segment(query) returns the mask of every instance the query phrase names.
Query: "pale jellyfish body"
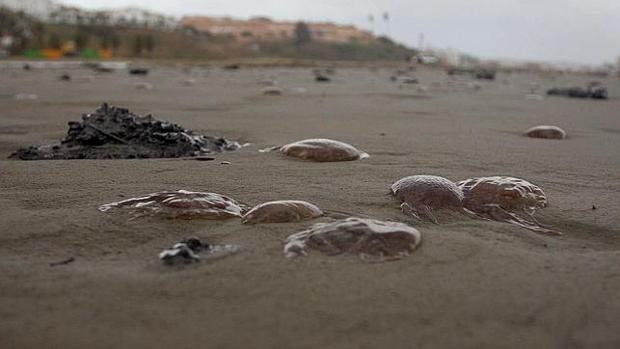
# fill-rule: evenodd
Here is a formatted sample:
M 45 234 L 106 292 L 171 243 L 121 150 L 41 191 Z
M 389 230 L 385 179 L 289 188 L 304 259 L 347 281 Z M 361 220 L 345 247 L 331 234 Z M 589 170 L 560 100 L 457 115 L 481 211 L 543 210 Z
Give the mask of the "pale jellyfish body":
M 167 191 L 150 194 L 143 197 L 129 199 L 100 206 L 99 210 L 103 212 L 121 211 L 128 213 L 134 217 L 151 216 L 159 216 L 167 218 L 219 220 L 237 217 L 241 217 L 243 209 L 236 201 L 228 197 L 214 193 L 195 192 L 181 190 L 177 191 Z
M 320 162 L 353 161 L 366 158 L 370 155 L 357 149 L 351 145 L 343 142 L 327 139 L 307 139 L 271 149 L 269 150 L 278 150 L 285 155 L 305 160 Z
M 306 255 L 309 251 L 314 250 L 330 255 L 353 254 L 358 255 L 361 259 L 371 262 L 380 262 L 400 259 L 406 257 L 418 247 L 421 242 L 421 235 L 419 231 L 403 223 L 387 222 L 369 219 L 363 219 L 354 217 L 329 223 L 319 223 L 307 230 L 292 235 L 287 238 L 284 250 L 287 258 Z
M 425 216 L 435 223 L 439 223 L 432 213 L 433 209 L 452 209 L 461 210 L 464 196 L 462 190 L 453 182 L 443 177 L 428 175 L 416 175 L 403 178 L 394 183 L 391 187 L 391 193 L 402 202 L 401 207 L 405 213 L 409 213 L 416 218 L 420 218 L 420 215 Z
M 494 176 L 468 179 L 456 183 L 465 195 L 463 204 L 466 209 L 474 213 L 479 217 L 513 224 L 536 232 L 559 235 L 559 233 L 541 225 L 533 216 L 536 210 L 546 207 L 548 204 L 546 195 L 541 188 L 525 180 L 512 177 Z
M 296 222 L 319 217 L 323 215 L 323 211 L 315 205 L 304 201 L 290 200 L 283 200 L 279 201 L 273 201 L 260 204 L 248 211 L 243 217 L 243 223 L 253 224 L 266 223 L 277 223 Z
M 274 86 L 268 86 L 262 89 L 262 93 L 266 95 L 281 95 L 284 93 L 283 89 L 277 86 L 273 85 Z
M 526 136 L 534 138 L 555 139 L 564 139 L 566 136 L 566 132 L 560 128 L 556 126 L 540 125 L 541 126 L 532 127 L 526 131 Z

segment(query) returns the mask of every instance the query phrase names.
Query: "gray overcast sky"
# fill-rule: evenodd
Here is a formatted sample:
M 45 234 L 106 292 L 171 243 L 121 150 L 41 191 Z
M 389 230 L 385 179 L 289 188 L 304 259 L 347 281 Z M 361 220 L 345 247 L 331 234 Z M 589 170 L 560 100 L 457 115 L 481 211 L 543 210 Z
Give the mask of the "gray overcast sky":
M 510 58 L 596 64 L 606 62 L 615 62 L 620 53 L 620 0 L 292 0 L 83 0 L 64 0 L 60 2 L 91 8 L 106 8 L 138 6 L 176 16 L 189 15 L 227 15 L 237 17 L 247 17 L 262 15 L 281 20 L 323 20 L 353 24 L 370 30 L 368 15 L 372 13 L 376 18 L 374 27 L 377 33 L 385 33 L 388 29 L 381 19 L 383 11 L 391 15 L 390 35 L 399 41 L 413 46 L 417 45 L 419 33 L 424 33 L 427 43 L 435 47 L 451 48 L 485 58 Z

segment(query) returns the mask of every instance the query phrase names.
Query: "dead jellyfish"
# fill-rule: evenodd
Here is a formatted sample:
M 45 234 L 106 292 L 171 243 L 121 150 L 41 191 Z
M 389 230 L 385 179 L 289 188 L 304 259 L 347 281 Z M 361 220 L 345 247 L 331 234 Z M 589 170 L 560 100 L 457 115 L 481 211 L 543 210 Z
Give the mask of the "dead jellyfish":
M 540 126 L 532 127 L 526 131 L 526 135 L 533 138 L 556 139 L 564 139 L 566 136 L 566 132 L 557 126 L 552 126 L 542 125 Z
M 275 86 L 268 86 L 262 89 L 262 93 L 265 95 L 282 95 L 284 91 L 283 90 L 283 89 L 279 87 L 274 85 Z
M 421 235 L 419 231 L 403 223 L 379 221 L 379 220 L 355 218 L 354 217 L 329 223 L 319 223 L 307 230 L 289 236 L 285 242 L 284 252 L 288 258 L 306 255 L 309 251 L 314 250 L 330 255 L 356 254 L 363 260 L 370 262 L 381 262 L 401 259 L 407 256 L 417 248 L 421 241 Z
M 178 265 L 189 264 L 199 262 L 204 259 L 217 259 L 225 257 L 238 252 L 240 250 L 239 246 L 233 245 L 217 245 L 204 242 L 197 238 L 193 237 L 182 241 L 173 245 L 171 248 L 163 250 L 159 255 L 159 259 L 166 265 Z
M 462 206 L 463 194 L 462 190 L 458 188 L 456 184 L 446 178 L 430 175 L 416 175 L 403 178 L 394 183 L 391 187 L 391 193 L 402 202 L 401 207 L 404 213 L 408 213 L 419 219 L 421 215 L 426 217 L 437 224 L 439 223 L 433 214 L 432 210 L 448 208 L 461 210 Z
M 220 220 L 235 217 L 241 217 L 243 209 L 236 201 L 228 197 L 213 193 L 194 192 L 183 190 L 177 191 L 167 191 L 150 194 L 142 197 L 129 199 L 100 206 L 99 210 L 103 212 L 110 212 L 120 210 L 126 212 L 135 217 L 150 216 L 160 216 L 168 218 Z
M 303 220 L 316 218 L 323 215 L 323 211 L 315 205 L 304 201 L 288 200 L 284 200 L 282 201 L 273 201 L 260 204 L 248 211 L 243 217 L 243 223 L 253 224 L 266 223 L 276 223 L 297 222 Z
M 513 224 L 536 232 L 557 235 L 561 234 L 538 223 L 533 216 L 536 210 L 547 206 L 547 196 L 541 188 L 525 180 L 512 177 L 495 176 L 469 179 L 458 182 L 457 184 L 464 194 L 463 204 L 465 208 L 482 218 Z
M 357 149 L 351 145 L 338 141 L 327 139 L 307 139 L 278 147 L 270 148 L 262 151 L 269 151 L 278 150 L 285 155 L 300 158 L 300 159 L 321 162 L 350 161 L 367 158 L 368 154 Z

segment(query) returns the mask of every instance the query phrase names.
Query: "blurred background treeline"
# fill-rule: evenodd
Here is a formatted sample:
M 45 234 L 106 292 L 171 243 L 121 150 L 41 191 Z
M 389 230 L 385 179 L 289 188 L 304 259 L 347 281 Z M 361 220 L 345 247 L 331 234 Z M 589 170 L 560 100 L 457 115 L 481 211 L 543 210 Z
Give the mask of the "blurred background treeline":
M 247 30 L 239 33 L 225 32 L 214 33 L 190 22 L 178 24 L 172 27 L 163 22 L 159 25 L 131 22 L 110 24 L 102 24 L 95 16 L 83 21 L 79 18 L 69 23 L 61 21 L 42 21 L 23 12 L 0 7 L 0 31 L 2 54 L 8 56 L 55 59 L 64 57 L 103 58 L 208 59 L 219 59 L 257 57 L 339 60 L 405 60 L 415 55 L 416 51 L 385 37 L 375 37 L 371 35 L 357 35 L 357 29 L 350 27 L 338 28 L 340 32 L 350 31 L 355 34 L 350 37 L 330 40 L 321 40 L 321 35 L 328 35 L 329 24 L 315 25 L 300 22 L 292 24 L 281 24 L 295 27 L 288 31 L 284 30 L 278 37 L 266 37 Z M 247 22 L 259 28 L 261 22 L 275 23 L 268 19 L 260 18 Z M 224 25 L 216 23 L 212 28 Z

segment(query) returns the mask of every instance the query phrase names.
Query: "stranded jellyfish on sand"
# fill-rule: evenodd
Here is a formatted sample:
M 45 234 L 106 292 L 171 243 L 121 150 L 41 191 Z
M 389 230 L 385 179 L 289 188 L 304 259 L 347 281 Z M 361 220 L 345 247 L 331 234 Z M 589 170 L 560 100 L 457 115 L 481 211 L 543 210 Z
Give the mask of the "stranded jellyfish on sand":
M 315 205 L 304 201 L 288 200 L 284 200 L 282 201 L 273 201 L 260 204 L 248 211 L 243 217 L 243 223 L 253 224 L 266 223 L 278 223 L 295 222 L 303 220 L 316 218 L 323 215 L 323 211 Z
M 329 223 L 319 223 L 307 230 L 292 235 L 287 238 L 284 252 L 288 258 L 305 255 L 311 250 L 316 250 L 329 255 L 356 254 L 363 260 L 371 262 L 379 262 L 402 259 L 415 250 L 421 241 L 421 235 L 419 231 L 403 223 L 387 222 L 369 219 L 363 219 L 354 217 Z
M 278 150 L 285 155 L 300 158 L 300 159 L 321 162 L 350 161 L 366 158 L 370 156 L 366 153 L 357 149 L 351 145 L 338 141 L 327 139 L 306 139 L 282 146 L 265 149 L 261 152 Z
M 547 197 L 541 188 L 529 182 L 519 178 L 495 176 L 469 179 L 458 182 L 457 184 L 464 194 L 463 206 L 482 218 L 513 224 L 536 232 L 557 235 L 561 234 L 541 225 L 533 216 L 536 210 L 547 206 Z
M 462 206 L 463 194 L 462 190 L 458 188 L 456 184 L 445 178 L 437 176 L 427 175 L 416 175 L 403 178 L 394 183 L 391 187 L 391 193 L 402 202 L 401 207 L 404 213 L 408 213 L 419 219 L 421 215 L 425 216 L 432 221 L 437 224 L 438 222 L 432 212 L 433 209 L 439 209 L 448 208 L 461 210 Z
M 213 193 L 194 192 L 182 190 L 178 191 L 167 191 L 150 194 L 142 197 L 129 199 L 100 206 L 99 210 L 103 212 L 110 212 L 118 210 L 126 212 L 135 217 L 150 216 L 161 216 L 167 218 L 220 220 L 235 217 L 241 217 L 243 209 L 236 201 L 228 197 Z
M 566 132 L 557 126 L 552 126 L 542 125 L 540 126 L 532 127 L 526 131 L 526 135 L 533 138 L 556 139 L 564 139 L 566 136 Z

